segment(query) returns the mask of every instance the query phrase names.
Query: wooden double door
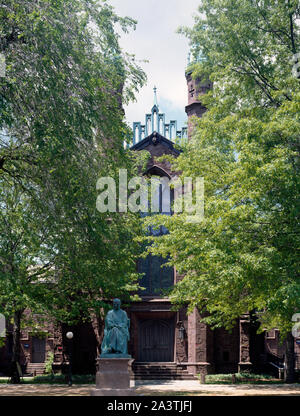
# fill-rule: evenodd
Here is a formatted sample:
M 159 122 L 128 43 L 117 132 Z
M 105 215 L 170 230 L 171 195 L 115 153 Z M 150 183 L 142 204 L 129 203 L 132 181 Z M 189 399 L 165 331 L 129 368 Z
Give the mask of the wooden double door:
M 175 329 L 174 318 L 170 319 L 150 319 L 140 320 L 139 323 L 138 339 L 139 348 L 138 361 L 143 362 L 174 362 L 174 333 Z

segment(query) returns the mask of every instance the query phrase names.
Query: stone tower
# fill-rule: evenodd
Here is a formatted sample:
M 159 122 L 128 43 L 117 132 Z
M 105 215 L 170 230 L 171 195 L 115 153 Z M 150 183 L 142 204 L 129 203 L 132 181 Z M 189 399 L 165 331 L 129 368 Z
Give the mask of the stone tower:
M 205 93 L 212 88 L 212 82 L 200 78 L 192 79 L 192 71 L 188 68 L 185 74 L 187 82 L 188 90 L 188 104 L 185 108 L 185 111 L 188 117 L 188 136 L 189 140 L 191 137 L 193 126 L 193 121 L 192 116 L 201 117 L 204 113 L 206 111 L 206 107 L 201 103 L 201 95 L 207 94 Z

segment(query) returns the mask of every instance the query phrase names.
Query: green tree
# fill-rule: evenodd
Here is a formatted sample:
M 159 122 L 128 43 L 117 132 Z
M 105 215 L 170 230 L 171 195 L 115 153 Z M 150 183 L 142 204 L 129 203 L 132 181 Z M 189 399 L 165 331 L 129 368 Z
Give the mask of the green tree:
M 17 179 L 25 175 L 29 175 L 33 165 L 46 165 L 50 168 L 58 158 L 63 158 L 65 153 L 69 153 L 81 143 L 109 143 L 115 145 L 122 143 L 125 134 L 123 120 L 122 102 L 134 97 L 134 93 L 143 82 L 145 78 L 144 74 L 134 62 L 134 58 L 122 52 L 119 46 L 115 26 L 119 23 L 125 32 L 136 24 L 131 18 L 119 18 L 105 1 L 83 0 L 56 1 L 52 0 L 30 1 L 10 0 L 1 5 L 0 14 L 0 52 L 4 55 L 6 62 L 6 76 L 0 79 L 0 129 L 8 134 L 9 140 L 1 138 L 0 159 L 0 168 L 2 173 L 9 174 Z
M 54 265 L 55 253 L 55 243 L 51 237 L 46 214 L 32 205 L 30 197 L 26 194 L 22 188 L 16 186 L 12 181 L 1 178 L 0 197 L 0 297 L 1 311 L 11 322 L 13 326 L 13 347 L 11 369 L 12 382 L 20 382 L 18 367 L 20 363 L 20 332 L 24 311 L 28 309 L 35 313 L 44 313 L 47 298 L 44 289 L 44 285 L 47 281 Z
M 29 1 L 11 0 L 0 6 L 0 51 L 6 58 L 6 76 L 0 79 L 0 125 L 1 235 L 0 298 L 1 310 L 12 320 L 14 329 L 13 382 L 20 382 L 16 369 L 20 358 L 20 331 L 25 308 L 35 313 L 45 313 L 69 324 L 86 318 L 90 312 L 98 312 L 112 296 L 118 295 L 129 299 L 129 292 L 137 288 L 134 257 L 136 244 L 132 242 L 132 235 L 140 229 L 135 215 L 101 214 L 96 210 L 96 181 L 101 176 L 117 177 L 117 167 L 128 168 L 130 173 L 135 169 L 133 160 L 122 144 L 129 133 L 124 120 L 123 103 L 134 97 L 134 93 L 145 80 L 145 75 L 135 63 L 134 58 L 121 52 L 115 28 L 118 23 L 125 32 L 136 23 L 131 18 L 119 18 L 105 1 L 83 0 L 58 1 L 54 0 Z
M 89 148 L 87 156 L 82 150 L 78 154 L 78 159 L 69 164 L 67 157 L 57 168 L 57 172 L 48 181 L 48 185 L 42 199 L 50 216 L 49 220 L 54 229 L 56 249 L 55 267 L 57 271 L 55 283 L 49 292 L 48 305 L 48 311 L 60 321 L 71 324 L 90 319 L 91 313 L 99 319 L 99 332 L 101 332 L 103 314 L 107 309 L 111 299 L 118 296 L 127 301 L 136 297 L 131 294 L 137 290 L 136 258 L 140 250 L 133 238 L 142 232 L 139 215 L 132 213 L 106 212 L 101 214 L 96 207 L 96 201 L 98 194 L 96 183 L 98 178 L 109 176 L 118 184 L 119 166 L 127 169 L 129 176 L 137 176 L 137 165 L 130 154 L 122 149 L 123 156 L 117 157 L 115 163 L 112 157 L 103 157 L 103 153 Z M 116 166 L 117 161 L 123 165 Z M 113 150 L 115 158 L 117 150 Z M 65 192 L 64 198 L 60 196 Z
M 191 310 L 195 307 L 210 314 L 204 319 L 209 325 L 230 328 L 240 315 L 249 311 L 257 311 L 262 328 L 269 329 L 277 327 L 286 339 L 286 381 L 293 381 L 293 358 L 292 315 L 300 310 L 299 239 L 299 175 L 300 93 L 299 82 L 293 70 L 292 56 L 299 51 L 299 2 L 291 0 L 264 1 L 244 0 L 235 3 L 230 0 L 202 0 L 193 28 L 183 28 L 179 31 L 189 36 L 195 57 L 201 55 L 202 60 L 189 68 L 195 77 L 213 81 L 213 90 L 200 99 L 208 109 L 202 119 L 196 120 L 192 138 L 187 147 L 174 164 L 184 177 L 205 177 L 205 217 L 199 224 L 187 223 L 185 214 L 156 219 L 158 223 L 164 223 L 171 233 L 155 240 L 152 247 L 154 253 L 171 256 L 171 262 L 184 277 L 174 288 L 170 296 L 177 306 L 188 303 Z

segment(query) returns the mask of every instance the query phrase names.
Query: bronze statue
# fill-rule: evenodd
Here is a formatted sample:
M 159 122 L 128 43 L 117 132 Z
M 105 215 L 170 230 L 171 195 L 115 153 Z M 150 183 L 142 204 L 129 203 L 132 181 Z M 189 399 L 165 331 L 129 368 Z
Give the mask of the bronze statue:
M 127 345 L 129 338 L 129 320 L 127 314 L 124 310 L 120 309 L 121 303 L 120 299 L 113 299 L 113 309 L 108 312 L 105 321 L 104 338 L 101 347 L 101 353 L 100 357 L 108 356 L 113 358 L 113 355 L 120 357 L 121 354 L 124 357 L 130 357 L 128 354 Z

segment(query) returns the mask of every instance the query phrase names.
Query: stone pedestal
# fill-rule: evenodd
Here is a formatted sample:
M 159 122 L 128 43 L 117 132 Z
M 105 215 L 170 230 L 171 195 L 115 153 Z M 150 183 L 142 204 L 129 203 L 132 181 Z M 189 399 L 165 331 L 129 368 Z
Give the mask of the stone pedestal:
M 98 370 L 96 374 L 96 388 L 91 391 L 91 396 L 122 396 L 135 395 L 135 389 L 130 387 L 130 375 L 129 366 L 131 367 L 132 362 L 132 358 L 101 358 L 101 357 L 97 359 L 98 365 Z
M 212 373 L 214 369 L 213 360 L 213 335 L 211 330 L 205 323 L 201 322 L 201 317 L 196 307 L 193 312 L 188 315 L 188 361 L 186 364 L 188 367 L 189 372 L 195 375 L 200 374 L 206 375 Z
M 241 317 L 239 322 L 240 340 L 240 350 L 238 367 L 238 371 L 240 372 L 249 371 L 251 372 L 253 366 L 250 359 L 250 318 L 249 314 L 246 314 Z

